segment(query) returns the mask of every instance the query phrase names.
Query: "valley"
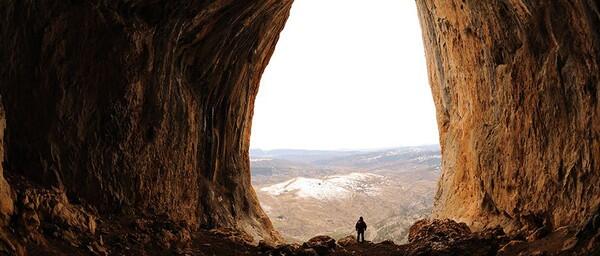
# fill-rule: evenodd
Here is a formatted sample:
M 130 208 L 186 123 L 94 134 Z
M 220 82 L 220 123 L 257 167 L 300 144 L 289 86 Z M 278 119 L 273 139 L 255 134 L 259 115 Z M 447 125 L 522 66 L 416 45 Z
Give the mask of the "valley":
M 363 216 L 369 226 L 365 235 L 367 240 L 376 242 L 391 240 L 397 243 L 405 243 L 409 227 L 417 220 L 428 217 L 431 211 L 437 183 L 440 173 L 440 152 L 437 144 L 428 146 L 407 147 L 377 150 L 334 151 L 298 150 L 275 150 L 269 151 L 251 150 L 251 161 L 252 181 L 260 202 L 275 227 L 288 242 L 304 241 L 316 235 L 328 235 L 337 239 L 354 234 L 354 225 L 359 216 Z

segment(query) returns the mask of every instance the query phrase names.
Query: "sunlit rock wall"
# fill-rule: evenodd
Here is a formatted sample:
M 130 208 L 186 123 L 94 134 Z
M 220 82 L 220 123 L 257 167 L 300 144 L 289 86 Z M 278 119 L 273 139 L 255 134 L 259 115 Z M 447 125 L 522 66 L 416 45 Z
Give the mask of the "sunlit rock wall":
M 417 0 L 426 52 L 430 83 L 436 106 L 443 160 L 443 171 L 434 208 L 434 216 L 455 218 L 479 228 L 499 224 L 511 231 L 536 221 L 540 225 L 544 222 L 555 227 L 570 224 L 578 225 L 600 204 L 600 107 L 598 103 L 600 88 L 600 7 L 596 1 L 569 1 L 563 0 L 543 1 L 511 0 L 496 1 L 462 0 Z
M 6 112 L 6 172 L 45 186 L 63 187 L 72 200 L 93 203 L 102 213 L 135 214 L 162 214 L 198 227 L 230 227 L 245 231 L 256 237 L 278 238 L 260 207 L 250 184 L 248 152 L 253 104 L 261 75 L 271 55 L 289 12 L 291 0 L 234 1 L 228 0 L 205 1 L 161 0 L 22 1 L 7 0 L 0 2 L 0 92 Z M 594 1 L 458 0 L 417 0 L 422 25 L 431 85 L 436 106 L 443 157 L 443 168 L 434 215 L 462 220 L 477 227 L 500 224 L 508 228 L 518 228 L 531 222 L 546 222 L 552 225 L 578 224 L 600 203 L 599 94 L 600 9 Z M 0 198 L 7 198 L 8 185 L 0 176 Z M 1 211 L 9 209 L 2 200 Z

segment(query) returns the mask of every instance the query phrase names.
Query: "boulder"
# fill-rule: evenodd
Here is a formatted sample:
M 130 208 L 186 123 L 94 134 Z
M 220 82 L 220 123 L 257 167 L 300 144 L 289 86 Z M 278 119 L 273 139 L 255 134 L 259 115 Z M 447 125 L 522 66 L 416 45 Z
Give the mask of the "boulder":
M 452 220 L 448 219 L 439 220 L 437 219 L 432 220 L 428 219 L 423 219 L 418 221 L 409 228 L 408 242 L 442 242 L 454 240 L 459 240 L 471 234 L 470 228 L 464 223 L 458 223 Z
M 356 237 L 351 235 L 349 235 L 347 236 L 342 238 L 337 241 L 338 245 L 342 246 L 343 247 L 352 246 L 350 245 L 355 245 L 358 243 Z
M 310 239 L 302 245 L 302 248 L 311 248 L 315 250 L 319 255 L 327 255 L 336 250 L 336 240 L 328 236 L 322 235 L 319 236 L 317 236 Z
M 23 192 L 20 201 L 23 205 L 23 209 L 21 218 L 27 223 L 31 223 L 32 218 L 38 218 L 37 225 L 32 226 L 28 224 L 26 226 L 36 229 L 43 222 L 55 224 L 63 228 L 75 230 L 79 232 L 86 232 L 94 234 L 96 230 L 96 216 L 81 205 L 71 204 L 68 199 L 64 191 L 57 189 L 47 189 L 28 187 Z

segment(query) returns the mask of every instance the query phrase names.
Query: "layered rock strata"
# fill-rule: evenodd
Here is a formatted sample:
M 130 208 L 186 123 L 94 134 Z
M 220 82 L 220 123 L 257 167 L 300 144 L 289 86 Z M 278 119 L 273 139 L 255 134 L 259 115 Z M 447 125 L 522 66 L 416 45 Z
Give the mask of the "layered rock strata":
M 4 170 L 3 165 L 5 152 L 4 151 L 4 133 L 6 125 L 5 113 L 1 103 L 0 104 L 0 228 L 7 225 L 10 220 L 10 218 L 14 211 L 13 199 L 13 195 L 9 184 L 4 176 Z
M 539 1 L 517 0 L 495 1 L 455 0 L 417 0 L 426 52 L 430 83 L 436 106 L 443 160 L 442 167 L 443 171 L 435 203 L 434 216 L 464 221 L 476 229 L 499 224 L 511 231 L 524 227 L 536 228 L 543 226 L 554 228 L 565 225 L 581 225 L 600 204 L 600 108 L 598 101 L 600 94 L 600 5 L 595 1 Z
M 44 188 L 35 191 L 57 195 L 53 202 L 85 204 L 98 210 L 100 216 L 166 216 L 168 220 L 196 228 L 230 228 L 243 231 L 253 237 L 276 241 L 278 237 L 259 205 L 250 183 L 248 152 L 253 105 L 261 75 L 272 53 L 291 6 L 291 0 L 217 0 L 213 1 L 153 0 L 28 1 L 6 0 L 0 3 L 0 92 L 6 112 L 5 153 L 4 176 L 19 177 Z M 595 1 L 536 1 L 417 0 L 424 38 L 430 81 L 436 107 L 443 158 L 443 170 L 434 215 L 466 222 L 475 230 L 500 224 L 509 232 L 520 229 L 551 230 L 564 225 L 582 225 L 600 204 L 600 149 L 599 94 L 600 8 Z M 0 175 L 0 225 L 6 225 L 19 204 L 19 216 L 26 211 L 23 202 L 12 203 L 16 195 L 26 193 L 24 188 L 12 186 Z M 65 214 L 76 213 L 74 225 L 88 225 L 80 207 L 72 206 Z M 43 212 L 46 204 L 32 207 Z
M 7 171 L 44 186 L 64 189 L 71 200 L 90 203 L 103 214 L 150 215 L 165 215 L 194 227 L 228 227 L 242 230 L 255 237 L 275 241 L 278 237 L 259 205 L 250 183 L 248 152 L 253 104 L 261 75 L 273 51 L 280 32 L 288 16 L 292 0 L 236 1 L 14 1 L 9 0 L 1 2 L 0 88 L 7 114 Z

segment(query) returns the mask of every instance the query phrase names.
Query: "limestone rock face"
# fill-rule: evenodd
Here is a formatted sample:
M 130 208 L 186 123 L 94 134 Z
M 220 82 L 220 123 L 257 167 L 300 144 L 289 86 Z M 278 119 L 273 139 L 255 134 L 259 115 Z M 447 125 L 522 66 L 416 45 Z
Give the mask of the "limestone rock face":
M 0 3 L 0 93 L 6 112 L 6 168 L 0 172 L 0 221 L 13 212 L 11 190 L 23 192 L 21 188 L 9 186 L 2 172 L 66 194 L 65 202 L 84 202 L 99 210 L 100 217 L 110 214 L 156 216 L 167 216 L 169 221 L 186 223 L 194 227 L 235 229 L 268 240 L 277 240 L 278 236 L 260 207 L 250 183 L 248 151 L 253 107 L 259 81 L 288 15 L 292 0 L 224 0 L 202 1 L 164 0 L 91 0 L 37 1 L 5 0 Z M 422 25 L 431 86 L 436 105 L 443 159 L 443 172 L 435 207 L 435 216 L 463 221 L 475 229 L 501 224 L 509 232 L 523 227 L 535 229 L 582 223 L 600 204 L 600 123 L 599 119 L 600 7 L 596 1 L 472 0 L 417 0 Z
M 10 186 L 4 177 L 3 163 L 4 157 L 4 133 L 6 125 L 5 114 L 4 110 L 0 102 L 0 228 L 8 223 L 10 219 L 10 215 L 12 215 L 14 210 L 13 200 Z
M 49 187 L 57 187 L 66 191 L 70 199 L 81 200 L 97 207 L 102 213 L 167 215 L 174 220 L 205 228 L 224 227 L 242 230 L 255 237 L 276 241 L 278 237 L 259 205 L 250 183 L 248 151 L 253 103 L 260 77 L 271 55 L 288 15 L 292 0 L 236 1 L 121 0 L 115 1 L 7 1 L 0 3 L 0 57 L 0 90 L 6 110 L 8 172 Z M 0 175 L 0 196 L 4 197 L 6 184 Z
M 442 165 L 443 170 L 434 208 L 434 217 L 449 218 L 465 222 L 475 229 L 500 224 L 510 232 L 522 227 L 534 228 L 544 226 L 580 225 L 600 203 L 600 95 L 600 6 L 597 1 L 541 1 L 517 0 L 495 1 L 455 0 L 417 0 L 426 52 L 430 83 L 436 106 L 443 160 Z

